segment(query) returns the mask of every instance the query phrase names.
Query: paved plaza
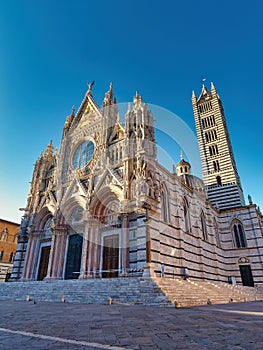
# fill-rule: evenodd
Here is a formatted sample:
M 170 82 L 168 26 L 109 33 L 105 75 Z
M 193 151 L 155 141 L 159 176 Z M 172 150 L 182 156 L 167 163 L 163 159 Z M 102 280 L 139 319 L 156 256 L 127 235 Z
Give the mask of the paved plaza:
M 97 350 L 111 349 L 118 350 L 139 349 L 143 350 L 170 349 L 212 350 L 216 349 L 225 350 L 244 350 L 263 349 L 262 323 L 263 319 L 263 302 L 235 303 L 224 305 L 213 305 L 181 309 L 117 305 L 95 305 L 63 303 L 0 301 L 0 350 L 15 349 L 62 349 Z

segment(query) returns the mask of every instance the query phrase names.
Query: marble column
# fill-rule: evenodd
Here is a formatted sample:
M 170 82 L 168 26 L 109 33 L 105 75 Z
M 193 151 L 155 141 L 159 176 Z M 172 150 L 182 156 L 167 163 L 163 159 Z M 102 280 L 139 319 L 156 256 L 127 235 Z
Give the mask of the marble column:
M 47 274 L 46 279 L 63 279 L 64 260 L 65 262 L 66 247 L 68 232 L 68 230 L 66 226 L 60 226 L 62 227 L 58 227 L 54 228 L 52 239 L 52 243 L 49 261 L 48 271 Z

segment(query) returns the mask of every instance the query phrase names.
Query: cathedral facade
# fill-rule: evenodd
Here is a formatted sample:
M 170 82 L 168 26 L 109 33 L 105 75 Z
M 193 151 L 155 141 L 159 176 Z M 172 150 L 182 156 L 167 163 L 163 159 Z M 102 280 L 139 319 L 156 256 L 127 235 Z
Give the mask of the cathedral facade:
M 158 163 L 153 114 L 137 92 L 133 104 L 129 104 L 124 123 L 121 122 L 111 84 L 100 109 L 92 95 L 92 83 L 88 90 L 77 113 L 73 110 L 66 119 L 60 149 L 54 150 L 51 142 L 36 161 L 24 216 L 21 223 L 17 249 L 11 279 L 17 281 L 88 278 L 105 278 L 123 276 L 149 276 L 159 275 L 177 278 L 187 278 L 229 282 L 251 286 L 263 284 L 263 216 L 250 197 L 248 206 L 245 202 L 228 132 L 222 103 L 212 83 L 210 92 L 204 85 L 198 99 L 193 92 L 192 100 L 203 173 L 203 181 L 191 174 L 191 165 L 182 157 L 172 173 Z

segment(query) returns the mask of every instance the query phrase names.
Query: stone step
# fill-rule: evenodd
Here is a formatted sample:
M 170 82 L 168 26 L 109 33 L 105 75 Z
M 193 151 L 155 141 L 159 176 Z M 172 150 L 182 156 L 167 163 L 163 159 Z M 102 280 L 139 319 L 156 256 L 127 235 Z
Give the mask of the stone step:
M 168 297 L 172 303 L 176 303 L 177 307 L 200 305 L 207 304 L 207 303 L 216 304 L 232 302 L 239 302 L 261 300 L 263 299 L 263 295 L 262 291 L 255 288 L 229 285 L 229 284 L 221 282 L 213 282 L 190 280 L 183 280 L 167 278 L 154 278 L 155 281 L 162 290 Z
M 263 300 L 263 290 L 258 290 L 250 287 L 234 286 L 220 282 L 212 282 L 164 278 L 154 278 L 154 279 L 138 277 L 131 278 L 99 279 L 75 280 L 59 280 L 43 281 L 21 282 L 9 282 L 0 284 L 0 300 L 26 300 L 26 296 L 35 301 L 55 301 L 59 302 L 62 298 L 67 302 L 107 304 L 110 297 L 115 304 L 143 305 L 169 307 L 180 307 L 202 305 L 209 303 L 215 304 L 241 301 Z

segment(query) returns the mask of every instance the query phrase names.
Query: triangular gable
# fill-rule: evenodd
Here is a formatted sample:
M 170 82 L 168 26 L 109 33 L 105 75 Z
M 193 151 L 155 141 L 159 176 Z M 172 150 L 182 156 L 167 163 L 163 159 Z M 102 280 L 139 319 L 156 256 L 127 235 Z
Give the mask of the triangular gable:
M 55 208 L 57 203 L 55 198 L 51 191 L 49 190 L 45 192 L 45 193 L 42 197 L 38 206 L 38 211 L 42 209 L 45 206 L 51 206 Z
M 69 199 L 76 195 L 77 195 L 85 197 L 86 196 L 86 192 L 83 185 L 81 183 L 77 177 L 75 177 L 68 188 L 67 189 L 62 199 L 63 202 L 65 202 Z
M 102 116 L 100 109 L 93 98 L 91 93 L 92 92 L 88 91 L 85 96 L 79 109 L 77 112 L 72 124 L 71 129 L 75 129 L 78 125 L 84 125 Z
M 55 207 L 57 203 L 56 199 L 53 193 L 51 192 L 53 191 L 48 190 L 49 201 L 51 205 L 53 205 Z
M 203 85 L 201 93 L 197 101 L 198 102 L 203 99 L 207 96 L 211 97 L 211 93 L 209 92 L 205 86 L 206 85 Z
M 125 130 L 123 126 L 118 122 L 116 123 L 111 135 L 110 134 L 109 142 L 110 144 L 118 141 L 119 140 L 124 139 L 125 135 Z
M 121 187 L 121 188 L 123 187 L 121 182 L 118 179 L 114 173 L 108 168 L 106 168 L 104 173 L 103 174 L 100 178 L 96 185 L 94 190 L 97 191 L 103 187 L 107 185 L 113 185 L 113 184 Z

